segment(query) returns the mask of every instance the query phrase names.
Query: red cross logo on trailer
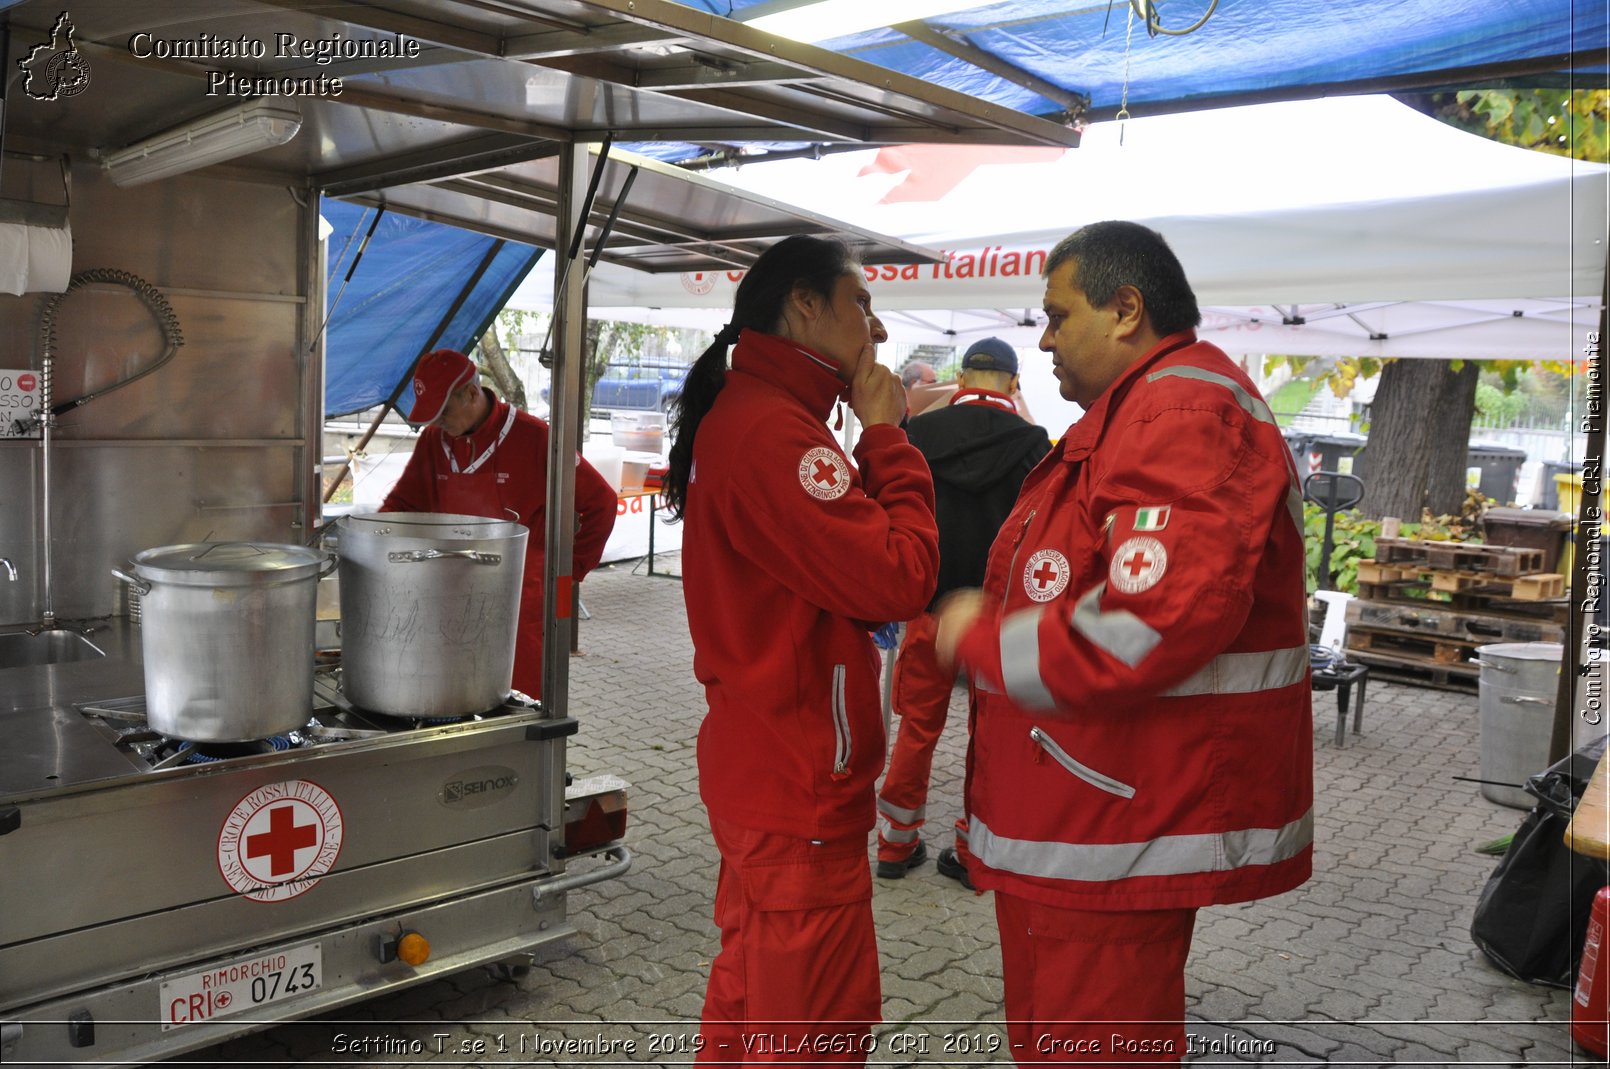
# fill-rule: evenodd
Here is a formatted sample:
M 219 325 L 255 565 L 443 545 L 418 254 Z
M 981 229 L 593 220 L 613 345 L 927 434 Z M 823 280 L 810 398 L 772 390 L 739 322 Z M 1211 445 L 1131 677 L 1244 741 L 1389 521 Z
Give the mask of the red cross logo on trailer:
M 1030 556 L 1023 571 L 1024 588 L 1029 598 L 1037 602 L 1047 602 L 1060 595 L 1069 583 L 1070 567 L 1064 555 L 1053 549 L 1043 549 Z
M 851 475 L 844 458 L 834 450 L 826 447 L 816 447 L 806 452 L 799 463 L 798 472 L 801 485 L 812 496 L 822 500 L 832 500 L 842 496 L 850 489 Z
M 240 800 L 225 819 L 218 840 L 218 865 L 225 882 L 241 896 L 260 902 L 277 902 L 295 898 L 312 887 L 332 868 L 340 852 L 344 825 L 338 803 L 321 787 L 307 780 L 294 780 L 261 786 Z
M 1117 547 L 1109 569 L 1109 579 L 1114 589 L 1129 594 L 1139 593 L 1153 587 L 1165 574 L 1167 566 L 1167 551 L 1157 539 L 1148 537 L 1135 537 L 1126 540 Z

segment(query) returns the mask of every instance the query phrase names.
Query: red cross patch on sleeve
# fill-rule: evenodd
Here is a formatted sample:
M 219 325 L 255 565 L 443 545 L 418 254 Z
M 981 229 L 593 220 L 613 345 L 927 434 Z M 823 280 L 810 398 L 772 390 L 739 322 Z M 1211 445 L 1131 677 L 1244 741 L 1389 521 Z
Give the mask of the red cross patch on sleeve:
M 1152 537 L 1131 537 L 1120 544 L 1115 551 L 1109 570 L 1109 577 L 1113 588 L 1123 593 L 1133 594 L 1145 591 L 1161 580 L 1167 569 L 1167 553 L 1161 542 Z
M 802 486 L 812 496 L 822 500 L 832 500 L 843 496 L 850 488 L 851 476 L 846 462 L 835 450 L 825 447 L 817 447 L 807 451 L 801 459 L 798 469 L 799 478 Z

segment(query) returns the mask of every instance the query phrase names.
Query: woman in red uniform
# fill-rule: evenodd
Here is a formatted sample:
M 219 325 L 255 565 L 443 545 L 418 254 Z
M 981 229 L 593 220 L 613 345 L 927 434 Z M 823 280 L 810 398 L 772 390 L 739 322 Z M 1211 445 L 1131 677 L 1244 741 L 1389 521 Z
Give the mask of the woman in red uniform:
M 733 317 L 691 371 L 676 410 L 665 494 L 671 513 L 684 519 L 684 587 L 696 675 L 705 686 L 709 711 L 701 726 L 698 753 L 701 792 L 722 859 L 714 907 L 722 948 L 712 964 L 703 1017 L 701 1062 L 864 1061 L 881 998 L 872 918 L 868 837 L 875 820 L 874 787 L 886 754 L 879 685 L 880 660 L 868 628 L 921 613 L 937 582 L 938 556 L 932 483 L 926 464 L 900 427 L 906 400 L 898 377 L 875 362 L 875 346 L 887 336 L 872 309 L 862 269 L 839 241 L 796 235 L 765 252 L 738 286 Z M 846 399 L 863 426 L 851 464 L 826 424 L 837 403 Z

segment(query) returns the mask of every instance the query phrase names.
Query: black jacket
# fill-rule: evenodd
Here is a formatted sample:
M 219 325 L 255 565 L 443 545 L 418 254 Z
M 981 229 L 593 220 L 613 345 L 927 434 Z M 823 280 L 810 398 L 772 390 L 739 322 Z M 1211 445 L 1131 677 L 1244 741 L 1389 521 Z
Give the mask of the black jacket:
M 1051 448 L 1046 430 L 999 406 L 963 403 L 951 405 L 913 417 L 907 426 L 909 440 L 927 458 L 935 483 L 940 555 L 939 579 L 934 601 L 955 588 L 982 586 L 988 550 L 1013 505 L 1026 475 Z

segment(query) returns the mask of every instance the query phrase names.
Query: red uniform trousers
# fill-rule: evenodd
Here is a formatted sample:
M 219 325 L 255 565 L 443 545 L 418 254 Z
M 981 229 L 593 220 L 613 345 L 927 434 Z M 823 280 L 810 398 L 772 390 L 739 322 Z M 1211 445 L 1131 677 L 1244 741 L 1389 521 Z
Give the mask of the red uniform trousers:
M 1088 911 L 1050 906 L 996 891 L 996 908 L 1001 943 L 1008 1038 L 1017 1062 L 1105 1066 L 1178 1063 L 1185 1051 L 1184 1006 L 1184 970 L 1194 929 L 1195 909 L 1121 912 Z
M 926 817 L 925 810 L 934 753 L 945 726 L 957 673 L 943 671 L 937 663 L 934 643 L 936 618 L 926 613 L 909 622 L 894 667 L 891 704 L 900 717 L 888 770 L 877 801 L 880 817 L 878 859 L 884 861 L 903 861 L 913 852 Z
M 864 1064 L 871 1047 L 871 1027 L 881 1019 L 881 986 L 871 904 L 872 890 L 864 835 L 817 842 L 743 828 L 712 818 L 712 832 L 722 858 L 715 898 L 715 920 L 721 931 L 721 949 L 711 966 L 695 1065 Z
M 543 576 L 539 575 L 537 583 L 524 585 L 522 589 L 522 600 L 516 635 L 512 687 L 536 699 L 541 699 L 543 675 L 544 621 L 544 601 Z

